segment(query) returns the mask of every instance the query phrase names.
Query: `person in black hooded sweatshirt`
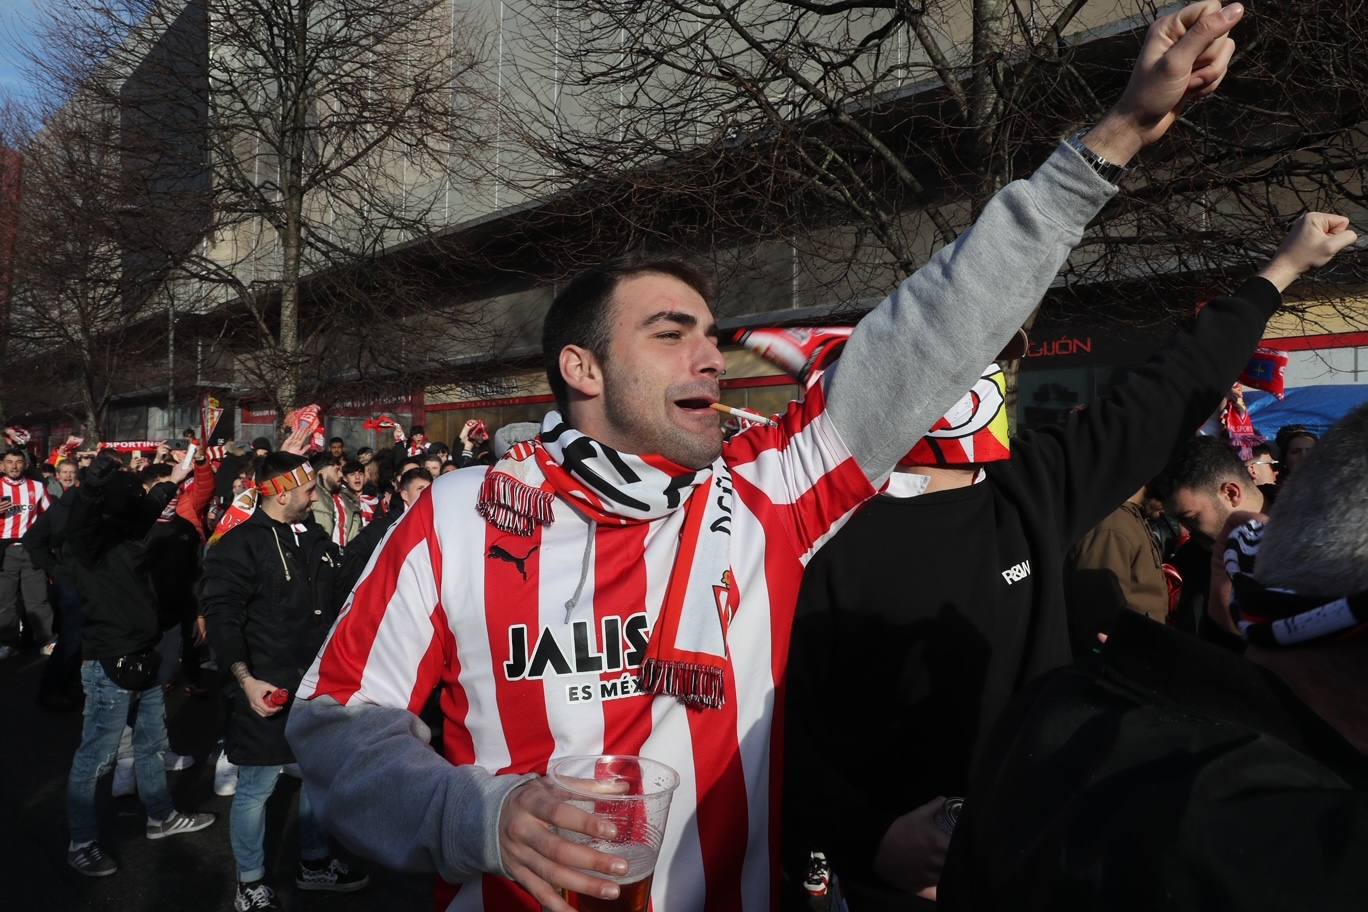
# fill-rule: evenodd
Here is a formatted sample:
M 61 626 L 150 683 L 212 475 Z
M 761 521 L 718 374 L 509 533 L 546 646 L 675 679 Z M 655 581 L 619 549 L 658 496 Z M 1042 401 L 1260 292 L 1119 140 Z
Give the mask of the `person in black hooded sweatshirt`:
M 157 680 L 159 654 L 156 647 L 161 635 L 157 601 L 147 563 L 147 535 L 166 504 L 166 498 L 150 496 L 115 455 L 98 455 L 71 500 L 62 548 L 63 561 L 87 609 L 82 634 L 82 683 L 87 697 L 81 743 L 74 756 L 68 780 L 69 865 L 83 875 L 98 877 L 115 874 L 117 865 L 97 840 L 96 781 L 113 759 L 130 712 L 134 712 L 133 745 L 140 797 L 147 810 L 146 836 L 154 840 L 201 830 L 215 822 L 214 814 L 176 812 L 167 788 L 163 758 L 168 749 L 162 688 Z
M 790 652 L 785 767 L 785 851 L 789 873 L 799 875 L 809 851 L 829 856 L 852 912 L 930 907 L 953 826 L 951 798 L 965 795 L 973 757 L 1009 698 L 1032 678 L 1071 661 L 1070 622 L 1065 609 L 1063 566 L 1069 546 L 1163 468 L 1173 450 L 1202 424 L 1245 366 L 1288 285 L 1304 271 L 1327 262 L 1354 239 L 1345 218 L 1311 213 L 1298 222 L 1268 266 L 1231 295 L 1210 302 L 1192 325 L 1102 399 L 1055 427 L 1015 434 L 1008 459 L 1001 440 L 974 438 L 972 458 L 947 468 L 916 467 L 890 481 L 890 493 L 868 503 L 806 567 Z M 992 388 L 983 387 L 960 415 L 952 411 L 938 428 L 987 429 Z M 922 442 L 934 453 L 950 453 L 951 431 L 934 429 Z M 1092 618 L 1085 638 L 1113 619 Z

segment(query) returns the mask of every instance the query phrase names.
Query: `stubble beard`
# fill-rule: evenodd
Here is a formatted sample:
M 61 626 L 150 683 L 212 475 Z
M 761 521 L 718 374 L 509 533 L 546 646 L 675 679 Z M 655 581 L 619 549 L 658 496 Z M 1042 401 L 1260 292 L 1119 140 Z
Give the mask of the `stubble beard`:
M 702 469 L 712 464 L 721 454 L 720 440 L 716 443 L 688 432 L 662 418 L 660 422 L 652 422 L 644 416 L 649 412 L 644 402 L 649 401 L 651 394 L 641 391 L 629 380 L 616 379 L 604 363 L 604 410 L 607 421 L 618 433 L 620 438 L 632 441 L 636 455 L 655 454 L 691 469 Z

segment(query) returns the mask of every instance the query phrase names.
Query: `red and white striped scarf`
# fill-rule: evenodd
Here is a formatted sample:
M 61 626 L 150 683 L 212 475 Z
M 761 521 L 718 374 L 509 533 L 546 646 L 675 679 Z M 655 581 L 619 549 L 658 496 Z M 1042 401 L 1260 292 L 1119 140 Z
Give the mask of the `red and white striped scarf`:
M 347 543 L 348 515 L 346 504 L 340 492 L 335 492 L 331 495 L 334 511 L 334 519 L 332 535 L 332 541 L 341 548 L 345 548 Z
M 686 511 L 678 554 L 642 668 L 642 687 L 650 693 L 672 695 L 687 705 L 718 709 L 724 703 L 727 619 L 720 610 L 714 586 L 730 572 L 730 512 L 727 497 L 710 495 L 714 487 L 731 491 L 730 478 L 714 478 L 714 471 L 728 472 L 721 462 L 698 471 L 685 468 L 657 455 L 623 454 L 571 428 L 555 411 L 546 416 L 539 437 L 517 445 L 486 474 L 477 503 L 477 512 L 497 529 L 530 538 L 536 527 L 553 523 L 552 499 L 563 498 L 596 524 L 625 526 L 656 521 L 681 508 Z
M 379 505 L 379 497 L 362 493 L 359 498 L 361 516 L 362 528 L 368 526 L 375 518 Z

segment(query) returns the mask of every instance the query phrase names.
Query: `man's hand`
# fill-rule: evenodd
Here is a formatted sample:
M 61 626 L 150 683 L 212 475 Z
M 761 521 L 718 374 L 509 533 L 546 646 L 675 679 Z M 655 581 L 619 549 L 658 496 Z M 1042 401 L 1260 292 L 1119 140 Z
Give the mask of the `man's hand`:
M 241 681 L 241 686 L 248 700 L 251 709 L 258 715 L 264 718 L 272 716 L 280 712 L 282 707 L 272 705 L 267 700 L 267 696 L 277 689 L 273 684 L 248 676 Z
M 178 485 L 182 483 L 192 472 L 192 467 L 183 462 L 176 462 L 167 478 L 172 482 Z
M 1259 274 L 1283 291 L 1304 273 L 1327 264 L 1339 253 L 1357 240 L 1357 234 L 1351 229 L 1348 217 L 1327 213 L 1307 212 L 1298 219 L 1269 263 Z
M 308 425 L 294 428 L 280 447 L 280 451 L 302 456 L 306 456 L 312 435 L 312 430 Z
M 203 615 L 198 615 L 195 620 L 193 642 L 196 646 L 204 644 L 207 640 L 207 618 Z
M 478 421 L 474 419 L 469 419 L 464 424 L 459 434 L 459 439 L 465 448 L 469 449 L 471 445 L 471 440 L 470 435 L 474 428 L 478 425 Z
M 616 826 L 565 802 L 545 780 L 537 779 L 518 786 L 506 801 L 499 825 L 500 850 L 508 873 L 536 899 L 547 912 L 575 912 L 559 894 L 562 888 L 590 896 L 615 899 L 621 890 L 616 883 L 587 875 L 585 870 L 620 876 L 627 872 L 627 863 L 623 859 L 562 839 L 552 827 L 607 839 L 616 836 Z
M 1112 163 L 1125 166 L 1141 148 L 1158 140 L 1166 133 L 1188 103 L 1213 93 L 1224 78 L 1236 46 L 1228 34 L 1244 15 L 1244 7 L 1236 2 L 1222 8 L 1221 0 L 1203 0 L 1156 20 L 1149 29 L 1129 81 L 1120 100 L 1084 139 L 1085 146 Z
M 935 902 L 937 885 L 943 868 L 951 836 L 935 823 L 936 816 L 946 801 L 945 797 L 938 797 L 893 821 L 880 844 L 874 860 L 874 871 L 883 880 L 907 892 L 913 892 Z

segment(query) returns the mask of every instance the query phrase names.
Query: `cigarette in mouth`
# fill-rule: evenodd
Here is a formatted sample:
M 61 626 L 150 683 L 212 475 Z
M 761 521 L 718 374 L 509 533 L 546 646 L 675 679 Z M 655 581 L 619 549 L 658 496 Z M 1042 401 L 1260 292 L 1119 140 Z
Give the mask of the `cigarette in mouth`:
M 772 419 L 756 413 L 731 407 L 717 402 L 711 404 L 711 408 L 721 413 L 739 418 L 753 423 L 765 425 L 772 428 L 777 428 L 778 424 Z

